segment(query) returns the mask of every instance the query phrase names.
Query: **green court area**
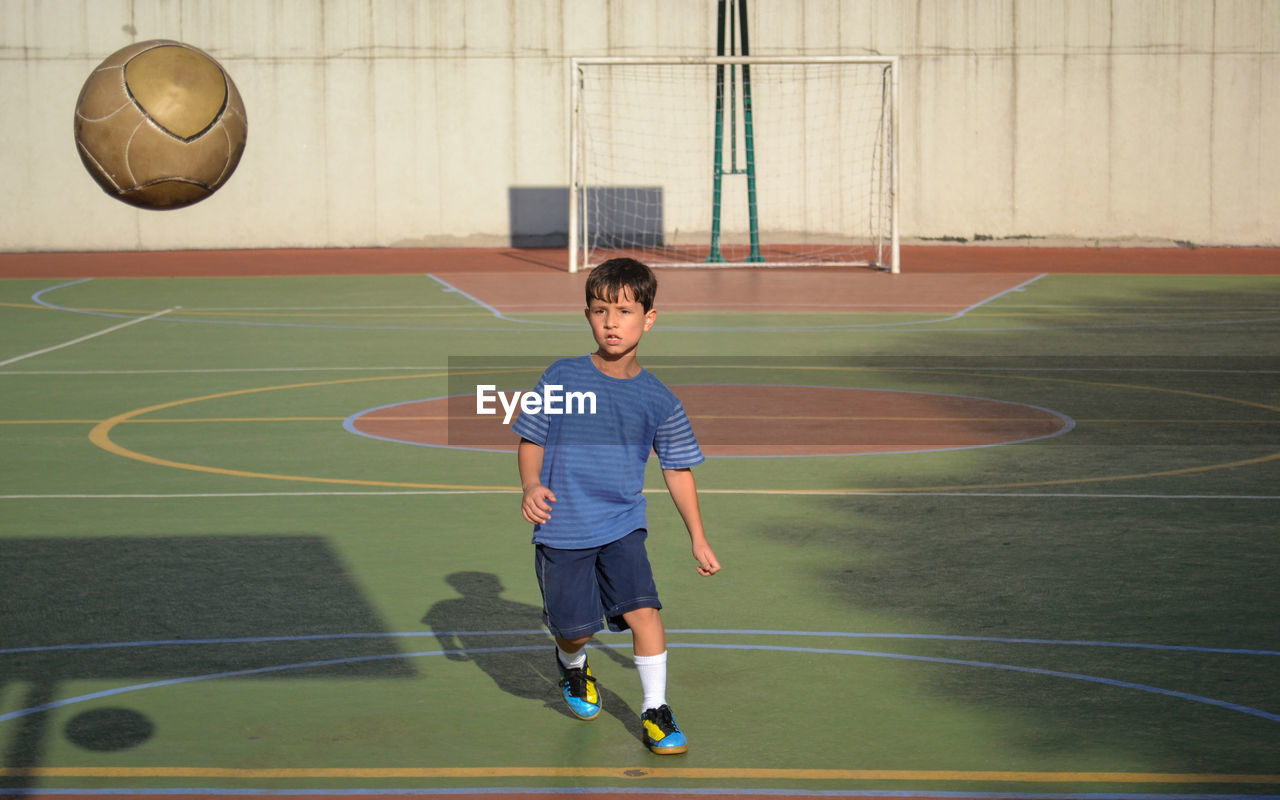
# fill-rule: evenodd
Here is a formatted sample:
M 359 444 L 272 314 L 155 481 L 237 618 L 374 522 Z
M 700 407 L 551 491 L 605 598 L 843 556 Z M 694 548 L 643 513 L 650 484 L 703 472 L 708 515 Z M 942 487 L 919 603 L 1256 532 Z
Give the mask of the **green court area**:
M 724 569 L 711 579 L 697 576 L 683 527 L 651 463 L 648 537 L 672 647 L 668 696 L 691 745 L 686 756 L 655 757 L 640 744 L 639 688 L 626 635 L 603 634 L 591 652 L 606 711 L 584 724 L 562 708 L 510 452 L 422 428 L 443 422 L 413 404 L 468 393 L 472 383 L 531 388 L 543 363 L 593 347 L 580 311 L 501 307 L 445 274 L 290 277 L 8 279 L 0 287 L 0 794 L 525 794 L 555 790 L 655 794 L 1024 797 L 1280 797 L 1280 276 L 1040 275 L 951 308 L 877 310 L 876 293 L 903 274 L 866 281 L 866 297 L 833 299 L 843 310 L 775 311 L 725 295 L 693 311 L 658 289 L 659 320 L 641 345 L 641 361 L 675 389 L 697 386 L 704 403 L 690 416 L 713 457 L 695 469 L 709 536 Z M 361 422 L 415 408 L 385 431 Z M 537 276 L 494 273 L 508 286 Z

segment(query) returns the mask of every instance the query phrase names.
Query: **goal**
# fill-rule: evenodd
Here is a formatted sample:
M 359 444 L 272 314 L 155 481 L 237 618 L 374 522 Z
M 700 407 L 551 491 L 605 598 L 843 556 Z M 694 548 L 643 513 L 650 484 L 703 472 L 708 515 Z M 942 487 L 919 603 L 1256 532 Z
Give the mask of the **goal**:
M 631 256 L 654 266 L 735 267 L 861 265 L 898 273 L 898 61 L 891 57 L 718 57 L 710 58 L 576 58 L 570 64 L 570 272 L 575 272 L 616 256 Z

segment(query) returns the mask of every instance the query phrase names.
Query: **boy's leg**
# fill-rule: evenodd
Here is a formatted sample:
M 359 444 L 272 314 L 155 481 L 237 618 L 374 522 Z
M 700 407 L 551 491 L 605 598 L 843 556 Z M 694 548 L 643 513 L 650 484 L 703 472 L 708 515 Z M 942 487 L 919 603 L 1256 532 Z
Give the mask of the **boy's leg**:
M 665 630 L 658 608 L 640 608 L 622 614 L 624 620 L 633 633 L 633 649 L 636 656 L 654 656 L 666 652 Z
M 675 722 L 665 696 L 667 677 L 667 653 L 665 645 L 665 631 L 657 609 L 638 609 L 623 616 L 634 633 L 635 661 L 643 692 L 642 717 L 645 744 L 656 754 L 675 754 L 688 752 L 688 740 Z
M 640 678 L 644 697 L 642 705 L 645 744 L 656 754 L 671 754 L 687 752 L 687 740 L 674 721 L 665 697 L 667 669 L 667 652 L 665 630 L 659 611 L 661 607 L 644 546 L 645 531 L 636 531 L 613 545 L 602 548 L 602 586 L 605 590 L 605 603 L 613 630 L 628 626 L 632 631 L 635 662 Z
M 586 662 L 585 645 L 589 642 L 591 637 L 581 637 L 572 639 L 556 636 L 555 639 L 559 658 L 562 665 L 568 668 L 582 668 Z
M 633 632 L 633 643 L 634 659 L 643 692 L 642 711 L 657 708 L 665 704 L 667 652 L 664 627 L 658 609 L 642 608 L 627 613 L 622 616 Z
M 600 697 L 588 663 L 585 646 L 596 630 L 600 629 L 603 611 L 595 584 L 594 555 L 586 551 L 566 551 L 537 546 L 535 556 L 535 565 L 543 600 L 544 621 L 555 638 L 557 667 L 560 675 L 560 687 L 570 711 L 581 720 L 595 719 L 601 711 Z

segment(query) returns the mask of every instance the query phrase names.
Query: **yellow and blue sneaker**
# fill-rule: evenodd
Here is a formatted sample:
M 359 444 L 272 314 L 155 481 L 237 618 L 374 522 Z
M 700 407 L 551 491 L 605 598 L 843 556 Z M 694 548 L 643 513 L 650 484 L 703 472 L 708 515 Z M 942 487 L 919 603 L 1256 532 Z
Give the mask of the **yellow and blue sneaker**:
M 665 704 L 657 708 L 645 710 L 642 716 L 644 732 L 644 742 L 651 751 L 659 755 L 685 753 L 688 749 L 688 741 L 674 721 L 670 707 Z
M 591 720 L 597 717 L 601 710 L 600 696 L 596 687 L 596 680 L 590 670 L 589 664 L 584 663 L 581 668 L 566 668 L 556 654 L 555 660 L 560 672 L 561 679 L 559 683 L 565 700 L 572 714 L 582 720 Z

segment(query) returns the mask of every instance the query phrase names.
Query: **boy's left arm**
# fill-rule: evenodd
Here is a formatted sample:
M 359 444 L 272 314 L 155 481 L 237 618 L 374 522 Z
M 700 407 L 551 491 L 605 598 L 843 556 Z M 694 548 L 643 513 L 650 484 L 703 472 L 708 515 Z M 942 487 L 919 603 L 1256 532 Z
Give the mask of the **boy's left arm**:
M 718 572 L 721 568 L 714 552 L 708 542 L 703 528 L 695 481 L 691 469 L 663 469 L 662 473 L 670 494 L 688 530 L 691 539 L 693 555 L 698 564 L 697 570 L 701 576 L 709 576 Z

